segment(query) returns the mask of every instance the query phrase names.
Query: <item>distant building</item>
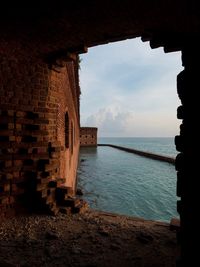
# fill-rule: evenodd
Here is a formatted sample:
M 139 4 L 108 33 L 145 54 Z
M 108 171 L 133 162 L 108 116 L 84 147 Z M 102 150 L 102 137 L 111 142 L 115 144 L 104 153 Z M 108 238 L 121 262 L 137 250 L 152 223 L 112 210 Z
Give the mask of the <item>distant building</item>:
M 97 146 L 97 128 L 95 127 L 81 127 L 80 130 L 80 146 Z

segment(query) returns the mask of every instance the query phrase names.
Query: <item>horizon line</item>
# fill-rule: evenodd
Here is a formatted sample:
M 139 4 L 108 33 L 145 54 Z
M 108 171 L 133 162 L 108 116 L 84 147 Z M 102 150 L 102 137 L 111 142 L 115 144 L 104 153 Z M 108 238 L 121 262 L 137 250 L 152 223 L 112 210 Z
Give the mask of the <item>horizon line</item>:
M 98 136 L 98 138 L 175 138 L 175 136 Z

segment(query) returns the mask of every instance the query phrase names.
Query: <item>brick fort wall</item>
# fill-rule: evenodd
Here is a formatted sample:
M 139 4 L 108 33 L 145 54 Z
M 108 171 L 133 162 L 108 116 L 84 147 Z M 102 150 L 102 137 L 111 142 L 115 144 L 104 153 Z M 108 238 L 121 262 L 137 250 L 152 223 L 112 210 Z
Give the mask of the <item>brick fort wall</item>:
M 64 187 L 66 193 L 68 188 L 71 193 L 74 193 L 76 182 L 76 173 L 79 145 L 79 115 L 77 107 L 79 106 L 79 88 L 77 78 L 78 67 L 76 59 L 66 62 L 62 62 L 62 66 L 57 67 L 51 66 L 38 56 L 33 56 L 21 43 L 16 41 L 4 42 L 1 39 L 0 46 L 0 158 L 0 213 L 1 217 L 8 216 L 19 212 L 34 211 L 46 211 L 54 213 L 58 211 L 56 196 L 58 187 Z M 66 122 L 66 115 L 68 119 Z
M 97 146 L 97 128 L 95 127 L 81 127 L 80 130 L 80 146 Z

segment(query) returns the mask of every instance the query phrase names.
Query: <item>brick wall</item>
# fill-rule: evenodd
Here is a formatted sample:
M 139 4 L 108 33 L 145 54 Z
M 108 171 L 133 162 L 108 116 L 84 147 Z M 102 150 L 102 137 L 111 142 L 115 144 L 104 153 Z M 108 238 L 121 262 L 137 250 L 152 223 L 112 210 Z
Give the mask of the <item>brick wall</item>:
M 42 58 L 36 57 L 31 57 L 32 53 L 24 48 L 20 42 L 3 42 L 1 39 L 0 46 L 0 143 L 0 212 L 1 216 L 7 216 L 16 212 L 35 210 L 36 211 L 56 211 L 56 187 L 64 185 L 74 191 L 76 182 L 76 172 L 79 144 L 79 115 L 76 108 L 79 104 L 79 96 L 73 101 L 73 90 L 79 91 L 78 86 L 78 81 L 71 75 L 78 72 L 76 61 L 72 62 L 64 62 L 62 68 L 56 69 L 52 69 L 46 64 Z M 69 148 L 65 148 L 65 113 L 68 112 L 69 118 L 69 127 L 73 126 L 73 130 L 76 134 L 73 144 L 69 143 Z M 69 135 L 72 130 L 69 128 Z M 73 145 L 73 154 L 71 153 Z
M 81 127 L 80 130 L 80 145 L 83 146 L 97 146 L 97 128 L 93 127 Z

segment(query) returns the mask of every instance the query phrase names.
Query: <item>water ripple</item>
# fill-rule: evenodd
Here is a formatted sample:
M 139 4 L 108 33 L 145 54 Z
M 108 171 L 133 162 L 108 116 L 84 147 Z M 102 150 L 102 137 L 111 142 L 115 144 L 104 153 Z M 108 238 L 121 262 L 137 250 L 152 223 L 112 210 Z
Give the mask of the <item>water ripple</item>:
M 168 163 L 156 161 L 113 149 L 108 147 L 99 147 L 97 148 L 82 148 L 80 153 L 80 163 L 78 175 L 78 186 L 83 189 L 85 199 L 89 202 L 90 206 L 96 209 L 120 213 L 132 216 L 137 216 L 149 219 L 165 221 L 169 221 L 173 217 L 177 217 L 178 215 L 176 211 L 176 173 L 174 167 Z M 81 158 L 85 160 L 81 162 Z

